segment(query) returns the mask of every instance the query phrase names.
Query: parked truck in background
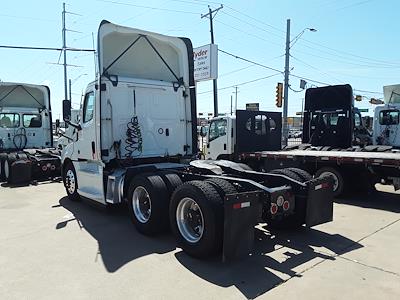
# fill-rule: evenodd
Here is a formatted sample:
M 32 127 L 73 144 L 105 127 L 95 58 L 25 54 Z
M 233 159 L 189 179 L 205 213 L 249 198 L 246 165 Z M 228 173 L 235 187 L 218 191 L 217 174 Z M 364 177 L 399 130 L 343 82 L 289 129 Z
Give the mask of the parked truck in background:
M 398 83 L 397 85 L 383 86 L 384 96 L 384 100 L 385 104 L 383 105 L 376 106 L 374 111 L 373 132 L 373 141 L 375 145 L 383 145 L 392 146 L 395 148 L 400 148 L 400 132 L 399 128 L 400 114 L 400 86 Z
M 332 220 L 332 183 L 330 177 L 314 179 L 304 178 L 292 178 L 283 175 L 249 171 L 237 164 L 226 160 L 205 161 L 193 159 L 198 154 L 197 143 L 196 100 L 193 70 L 193 51 L 190 39 L 172 37 L 117 25 L 104 21 L 99 25 L 98 38 L 98 73 L 95 81 L 88 85 L 82 100 L 79 125 L 71 122 L 70 101 L 63 101 L 63 119 L 78 130 L 76 139 L 65 147 L 62 156 L 63 179 L 68 198 L 73 201 L 85 198 L 104 206 L 127 203 L 131 219 L 138 231 L 147 235 L 153 235 L 171 228 L 180 247 L 189 254 L 196 257 L 203 257 L 223 252 L 223 259 L 231 259 L 248 253 L 253 243 L 255 226 L 259 221 L 266 222 L 271 227 L 297 227 L 303 224 L 311 226 Z
M 206 159 L 213 159 L 224 158 L 248 165 L 255 170 L 266 172 L 274 172 L 280 168 L 299 168 L 309 173 L 315 177 L 329 175 L 334 178 L 334 196 L 339 196 L 345 191 L 367 192 L 373 190 L 376 183 L 393 184 L 396 190 L 400 188 L 400 152 L 388 146 L 374 145 L 358 146 L 354 145 L 355 128 L 358 124 L 354 118 L 357 114 L 353 107 L 353 93 L 350 85 L 341 85 L 316 88 L 306 90 L 303 135 L 303 144 L 289 146 L 282 150 L 280 145 L 281 127 L 281 117 L 279 113 L 263 112 L 237 111 L 236 116 L 226 116 L 215 118 L 210 122 L 206 155 Z
M 0 181 L 6 180 L 10 183 L 19 183 L 28 182 L 34 179 L 39 179 L 59 176 L 60 172 L 60 153 L 53 148 L 52 117 L 50 99 L 50 91 L 47 86 L 19 83 L 0 82 Z

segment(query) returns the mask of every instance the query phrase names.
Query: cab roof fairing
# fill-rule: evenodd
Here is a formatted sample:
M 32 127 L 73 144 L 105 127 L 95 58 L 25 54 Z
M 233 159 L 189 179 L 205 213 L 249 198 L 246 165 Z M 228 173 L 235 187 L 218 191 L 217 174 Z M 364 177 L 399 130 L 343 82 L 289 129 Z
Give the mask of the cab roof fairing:
M 49 87 L 43 85 L 39 85 L 22 83 L 0 82 L 0 107 L 27 108 L 42 109 L 46 109 L 51 112 L 50 99 L 50 91 Z
M 179 78 L 183 79 L 184 86 L 188 89 L 190 82 L 188 56 L 188 48 L 182 38 L 167 36 L 138 29 L 121 26 L 103 20 L 100 25 L 98 31 L 98 63 L 100 75 L 115 75 L 125 77 L 138 78 L 171 82 L 177 81 L 173 73 Z M 150 43 L 154 46 L 166 63 L 165 64 L 152 47 Z M 167 63 L 171 70 L 168 70 Z M 135 40 L 136 42 L 132 45 Z

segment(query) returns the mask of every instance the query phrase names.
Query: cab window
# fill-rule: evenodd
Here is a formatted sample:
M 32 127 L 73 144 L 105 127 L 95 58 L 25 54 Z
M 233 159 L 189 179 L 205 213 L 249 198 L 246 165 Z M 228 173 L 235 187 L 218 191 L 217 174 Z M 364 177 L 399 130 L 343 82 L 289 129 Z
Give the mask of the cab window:
M 23 126 L 27 128 L 40 128 L 42 125 L 42 120 L 41 115 L 37 114 L 24 114 L 23 117 Z
M 89 92 L 91 93 L 87 93 L 85 96 L 83 107 L 83 122 L 86 123 L 92 120 L 93 119 L 94 109 L 94 92 Z
M 379 113 L 379 121 L 380 125 L 395 125 L 399 124 L 399 111 L 395 110 L 384 110 Z
M 0 127 L 3 128 L 15 128 L 19 127 L 20 121 L 19 114 L 11 113 L 1 113 L 0 116 Z
M 225 119 L 218 119 L 220 120 L 215 120 L 211 122 L 210 126 L 209 141 L 211 141 L 219 137 L 224 136 L 226 135 L 227 127 L 227 120 Z
M 360 127 L 362 125 L 361 118 L 360 114 L 356 113 L 354 116 L 355 127 Z

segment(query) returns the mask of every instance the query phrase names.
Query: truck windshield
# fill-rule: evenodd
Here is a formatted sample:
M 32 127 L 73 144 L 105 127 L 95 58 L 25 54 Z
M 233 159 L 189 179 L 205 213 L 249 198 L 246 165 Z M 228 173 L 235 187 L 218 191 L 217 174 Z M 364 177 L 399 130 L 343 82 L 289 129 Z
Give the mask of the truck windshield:
M 3 128 L 15 128 L 19 127 L 19 115 L 14 113 L 1 113 L 0 116 L 0 127 Z
M 220 120 L 215 120 L 211 122 L 210 126 L 209 141 L 211 141 L 219 137 L 226 135 L 227 127 L 227 120 L 225 119 L 218 119 Z
M 399 111 L 395 110 L 384 110 L 379 113 L 379 121 L 380 125 L 395 125 L 399 124 Z

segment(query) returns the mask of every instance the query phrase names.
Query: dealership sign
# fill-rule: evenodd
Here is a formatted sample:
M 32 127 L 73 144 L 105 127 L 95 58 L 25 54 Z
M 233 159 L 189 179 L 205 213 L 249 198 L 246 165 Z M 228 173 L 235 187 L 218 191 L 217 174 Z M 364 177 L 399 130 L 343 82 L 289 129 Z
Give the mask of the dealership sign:
M 217 57 L 218 49 L 217 45 L 213 44 L 209 44 L 204 46 L 193 49 L 194 65 L 194 77 L 195 81 L 201 81 L 205 80 L 216 79 L 218 74 L 218 62 Z

